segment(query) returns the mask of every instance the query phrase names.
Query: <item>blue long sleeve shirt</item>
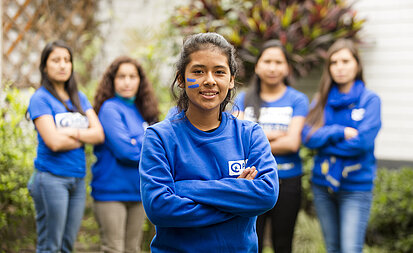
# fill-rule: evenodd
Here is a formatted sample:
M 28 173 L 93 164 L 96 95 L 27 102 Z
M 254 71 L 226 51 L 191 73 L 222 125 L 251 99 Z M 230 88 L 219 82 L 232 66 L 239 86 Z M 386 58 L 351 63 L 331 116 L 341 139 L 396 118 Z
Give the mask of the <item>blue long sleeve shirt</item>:
M 227 113 L 223 113 L 220 126 L 212 132 L 203 132 L 193 126 L 186 117 L 184 111 L 146 129 L 140 167 L 142 201 L 148 218 L 156 225 L 156 234 L 151 245 L 152 252 L 256 252 L 258 248 L 255 228 L 256 216 L 270 209 L 275 205 L 278 195 L 278 178 L 275 161 L 268 142 L 260 126 L 254 123 L 237 119 Z M 254 180 L 237 179 L 244 168 L 255 166 L 259 172 Z
M 374 145 L 375 139 L 381 127 L 381 118 L 380 99 L 375 93 L 365 88 L 361 81 L 357 81 L 351 90 L 349 94 L 341 94 L 337 93 L 337 100 L 330 94 L 324 113 L 325 121 L 325 125 L 314 131 L 307 125 L 304 127 L 302 136 L 303 144 L 310 148 L 318 151 L 314 159 L 314 164 L 312 180 L 316 185 L 329 186 L 328 179 L 329 170 L 336 166 L 340 166 L 339 171 L 340 182 L 337 182 L 337 189 L 347 191 L 371 191 L 376 170 L 376 161 L 374 155 Z M 345 127 L 351 127 L 358 130 L 358 135 L 354 138 L 346 140 L 344 137 L 344 131 Z M 339 99 L 341 95 L 345 101 L 346 96 L 353 99 L 354 101 L 347 103 L 340 104 Z
M 92 189 L 92 195 L 95 200 L 102 201 L 141 201 L 140 193 L 139 172 L 138 167 L 141 153 L 141 149 L 144 132 L 147 124 L 134 104 L 123 100 L 117 97 L 114 97 L 104 102 L 99 112 L 99 119 L 103 127 L 105 135 L 105 142 L 94 147 L 94 153 L 97 159 L 96 163 L 92 167 L 93 178 L 91 183 Z

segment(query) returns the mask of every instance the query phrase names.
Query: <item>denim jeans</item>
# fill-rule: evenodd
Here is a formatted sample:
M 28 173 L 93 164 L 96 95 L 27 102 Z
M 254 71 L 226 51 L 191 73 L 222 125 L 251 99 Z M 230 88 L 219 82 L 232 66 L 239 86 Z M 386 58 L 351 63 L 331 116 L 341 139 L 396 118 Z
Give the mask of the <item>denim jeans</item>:
M 33 175 L 28 185 L 29 191 L 34 201 L 36 213 L 37 243 L 36 253 L 57 252 L 67 253 L 73 251 L 73 247 L 82 219 L 84 210 L 86 194 L 84 178 L 66 177 L 57 176 L 47 172 L 36 171 Z
M 312 188 L 314 196 L 314 203 L 316 210 L 322 229 L 326 247 L 328 253 L 361 253 L 363 248 L 366 230 L 369 218 L 372 199 L 372 191 L 364 192 L 355 192 L 339 191 L 334 193 L 329 191 L 327 187 L 320 186 L 312 184 Z

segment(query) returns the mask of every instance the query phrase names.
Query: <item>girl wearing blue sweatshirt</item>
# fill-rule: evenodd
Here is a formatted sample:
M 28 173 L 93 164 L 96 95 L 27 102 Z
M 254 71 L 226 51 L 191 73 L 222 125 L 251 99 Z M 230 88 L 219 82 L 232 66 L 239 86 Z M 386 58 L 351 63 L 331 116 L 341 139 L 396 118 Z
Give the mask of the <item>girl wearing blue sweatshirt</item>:
M 140 244 L 142 236 L 142 226 L 145 216 L 141 201 L 139 177 L 139 163 L 144 132 L 147 126 L 158 121 L 159 114 L 157 101 L 151 85 L 148 80 L 141 66 L 136 60 L 125 56 L 115 59 L 105 72 L 96 93 L 94 108 L 98 115 L 105 133 L 105 142 L 93 149 L 98 161 L 92 167 L 93 178 L 91 184 L 95 215 L 99 225 L 103 252 L 124 253 L 131 253 L 140 252 Z
M 314 160 L 312 180 L 312 188 L 314 195 L 314 204 L 321 224 L 326 246 L 328 252 L 362 252 L 372 199 L 372 191 L 376 168 L 374 153 L 374 142 L 381 126 L 380 111 L 380 99 L 376 94 L 366 88 L 363 80 L 361 63 L 356 46 L 351 40 L 341 39 L 333 44 L 328 51 L 328 57 L 324 68 L 319 91 L 307 118 L 302 137 L 303 142 L 307 147 L 318 150 Z
M 86 196 L 84 177 L 86 173 L 86 162 L 84 148 L 84 143 L 95 144 L 102 143 L 104 139 L 102 127 L 95 112 L 84 94 L 78 91 L 77 83 L 74 76 L 73 67 L 73 55 L 71 50 L 63 41 L 54 41 L 46 45 L 42 52 L 40 64 L 41 80 L 41 87 L 31 96 L 28 112 L 34 123 L 38 136 L 37 156 L 34 162 L 35 171 L 28 185 L 29 192 L 34 201 L 36 213 L 36 219 L 37 239 L 36 252 L 59 252 L 66 253 L 73 252 L 73 248 L 83 215 Z
M 226 105 L 231 101 L 237 67 L 234 48 L 222 36 L 215 33 L 203 33 L 190 36 L 184 42 L 177 68 L 176 76 L 171 89 L 178 92 L 176 96 L 179 113 L 147 129 L 144 137 L 140 167 L 142 201 L 148 218 L 156 225 L 156 234 L 151 244 L 151 252 L 258 252 L 258 245 L 256 231 L 256 217 L 275 206 L 278 194 L 278 178 L 275 159 L 272 155 L 270 146 L 261 127 L 255 123 L 238 119 L 225 112 Z
M 264 230 L 267 221 L 271 221 L 271 235 L 273 250 L 278 253 L 291 253 L 295 224 L 301 201 L 301 181 L 302 169 L 301 160 L 298 153 L 301 143 L 301 133 L 308 110 L 308 100 L 307 96 L 291 87 L 292 78 L 292 68 L 288 61 L 287 52 L 279 40 L 269 40 L 263 44 L 255 65 L 255 72 L 249 90 L 243 92 L 237 97 L 234 116 L 259 123 L 262 127 L 270 143 L 272 152 L 277 162 L 280 185 L 280 191 L 277 203 L 273 209 L 258 217 L 257 222 L 257 231 L 259 242 L 259 252 L 263 252 Z

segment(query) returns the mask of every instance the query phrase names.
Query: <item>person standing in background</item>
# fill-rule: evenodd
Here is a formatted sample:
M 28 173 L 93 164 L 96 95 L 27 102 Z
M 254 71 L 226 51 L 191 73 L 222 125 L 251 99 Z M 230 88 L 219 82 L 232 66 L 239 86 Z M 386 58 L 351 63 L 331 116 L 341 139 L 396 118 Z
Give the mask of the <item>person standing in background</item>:
M 270 219 L 272 246 L 276 253 L 291 253 L 295 224 L 301 201 L 301 186 L 302 166 L 299 151 L 301 143 L 301 133 L 308 110 L 308 98 L 302 93 L 291 87 L 291 80 L 292 68 L 289 63 L 286 51 L 279 40 L 269 40 L 264 43 L 259 53 L 255 67 L 255 71 L 250 88 L 245 92 L 240 93 L 236 100 L 233 114 L 239 118 L 256 122 L 261 125 L 271 146 L 271 151 L 276 160 L 279 177 L 280 190 L 277 203 L 274 208 L 259 216 L 257 220 L 257 231 L 259 242 L 259 252 L 261 253 L 263 249 L 265 226 Z
M 55 41 L 47 44 L 42 52 L 40 64 L 41 80 L 41 87 L 31 96 L 28 112 L 34 123 L 38 136 L 37 156 L 34 162 L 35 171 L 28 184 L 29 192 L 34 201 L 36 213 L 37 241 L 36 252 L 61 252 L 66 253 L 73 252 L 73 248 L 83 215 L 86 195 L 86 191 L 84 179 L 86 172 L 86 162 L 84 148 L 84 143 L 97 144 L 104 142 L 104 134 L 101 125 L 95 112 L 84 94 L 79 92 L 73 71 L 73 55 L 71 50 L 63 41 Z
M 339 39 L 329 49 L 320 84 L 319 91 L 307 118 L 302 137 L 303 144 L 312 149 L 318 150 L 314 160 L 312 178 L 312 188 L 314 196 L 314 203 L 318 217 L 320 221 L 327 250 L 330 253 L 343 252 L 361 253 L 363 249 L 365 234 L 369 218 L 372 199 L 372 191 L 376 168 L 374 153 L 374 145 L 375 139 L 381 127 L 380 109 L 381 105 L 380 98 L 373 92 L 367 89 L 364 82 L 362 68 L 357 48 L 354 42 L 348 39 Z
M 140 247 L 142 235 L 142 226 L 145 218 L 145 214 L 141 202 L 139 176 L 139 165 L 143 135 L 147 126 L 157 122 L 159 114 L 157 101 L 152 86 L 147 78 L 143 69 L 137 61 L 127 56 L 123 56 L 114 60 L 105 72 L 95 94 L 94 108 L 102 124 L 105 135 L 105 143 L 95 146 L 94 150 L 97 160 L 92 168 L 93 178 L 91 182 L 95 216 L 99 225 L 103 252 L 114 253 L 133 253 L 140 252 Z

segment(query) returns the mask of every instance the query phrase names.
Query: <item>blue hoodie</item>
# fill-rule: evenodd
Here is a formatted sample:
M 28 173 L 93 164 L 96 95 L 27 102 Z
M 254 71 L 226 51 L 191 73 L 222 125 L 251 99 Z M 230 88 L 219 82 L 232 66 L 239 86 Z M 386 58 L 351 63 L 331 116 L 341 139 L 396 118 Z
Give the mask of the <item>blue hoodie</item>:
M 324 112 L 325 124 L 314 132 L 308 124 L 304 127 L 302 135 L 303 144 L 310 148 L 318 151 L 314 159 L 314 165 L 312 179 L 313 184 L 329 187 L 335 191 L 341 190 L 346 191 L 370 191 L 373 187 L 373 181 L 375 177 L 376 166 L 374 154 L 374 141 L 381 127 L 380 110 L 380 99 L 376 94 L 364 87 L 364 83 L 360 81 L 356 81 L 349 93 L 340 93 L 336 85 L 332 87 L 328 97 Z M 344 135 L 344 131 L 345 127 L 351 127 L 358 130 L 358 135 L 354 138 L 345 140 Z
M 97 159 L 96 163 L 92 167 L 93 178 L 91 183 L 92 189 L 92 195 L 95 200 L 102 201 L 141 201 L 140 193 L 138 164 L 140 158 L 143 135 L 147 124 L 144 120 L 133 102 L 130 102 L 117 97 L 105 100 L 99 112 L 99 119 L 103 127 L 105 135 L 105 142 L 94 147 L 94 153 Z
M 265 212 L 275 205 L 278 195 L 278 178 L 275 161 L 268 142 L 262 130 L 256 123 L 240 120 L 224 112 L 220 126 L 212 132 L 203 132 L 192 125 L 186 117 L 184 111 L 163 121 L 148 128 L 144 137 L 140 167 L 142 202 L 148 217 L 156 227 L 156 234 L 151 245 L 151 252 L 257 252 L 256 216 Z M 244 168 L 255 166 L 259 172 L 254 180 L 237 179 Z

